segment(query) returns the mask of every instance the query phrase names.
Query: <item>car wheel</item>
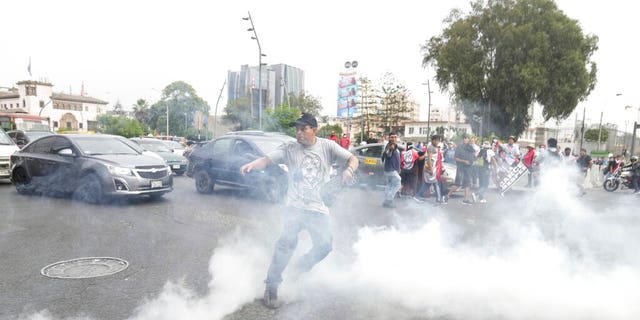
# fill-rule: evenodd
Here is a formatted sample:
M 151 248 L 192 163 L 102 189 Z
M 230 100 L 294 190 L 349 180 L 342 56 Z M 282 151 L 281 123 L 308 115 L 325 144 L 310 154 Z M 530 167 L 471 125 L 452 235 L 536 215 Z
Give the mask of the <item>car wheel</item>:
M 15 186 L 18 193 L 21 194 L 32 194 L 34 190 L 30 184 L 31 180 L 24 168 L 17 168 L 13 173 L 12 180 Z
M 210 194 L 213 192 L 214 186 L 214 181 L 206 170 L 198 170 L 194 176 L 195 180 L 195 185 L 198 192 L 204 194 Z
M 83 177 L 78 187 L 73 194 L 73 199 L 82 201 L 93 204 L 100 204 L 104 198 L 103 193 L 103 189 L 99 179 L 97 175 L 92 173 Z

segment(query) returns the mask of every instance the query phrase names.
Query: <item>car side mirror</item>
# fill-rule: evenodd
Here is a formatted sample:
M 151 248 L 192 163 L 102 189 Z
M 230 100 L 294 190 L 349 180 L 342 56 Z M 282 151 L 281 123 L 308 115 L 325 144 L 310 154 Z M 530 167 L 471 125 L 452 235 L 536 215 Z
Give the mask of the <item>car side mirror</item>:
M 58 150 L 58 155 L 62 156 L 73 157 L 74 155 L 73 151 L 70 148 L 66 148 L 59 151 Z

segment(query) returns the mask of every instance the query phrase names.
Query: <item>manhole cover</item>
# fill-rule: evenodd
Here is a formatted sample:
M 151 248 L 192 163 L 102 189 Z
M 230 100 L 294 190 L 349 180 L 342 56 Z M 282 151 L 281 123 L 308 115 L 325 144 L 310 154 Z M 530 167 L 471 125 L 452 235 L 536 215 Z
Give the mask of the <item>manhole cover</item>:
M 97 277 L 111 275 L 121 271 L 128 267 L 128 262 L 121 259 L 109 257 L 86 257 L 53 263 L 45 267 L 41 271 L 42 275 L 53 278 L 70 279 L 79 279 Z

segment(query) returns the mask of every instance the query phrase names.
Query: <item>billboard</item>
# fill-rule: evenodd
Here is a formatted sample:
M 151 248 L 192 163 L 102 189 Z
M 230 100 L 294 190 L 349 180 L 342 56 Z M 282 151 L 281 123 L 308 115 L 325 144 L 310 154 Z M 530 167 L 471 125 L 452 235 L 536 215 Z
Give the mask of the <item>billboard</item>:
M 337 114 L 338 117 L 349 117 L 354 115 L 357 111 L 357 90 L 356 71 L 351 71 L 349 72 L 344 72 L 340 73 L 338 89 L 338 93 Z

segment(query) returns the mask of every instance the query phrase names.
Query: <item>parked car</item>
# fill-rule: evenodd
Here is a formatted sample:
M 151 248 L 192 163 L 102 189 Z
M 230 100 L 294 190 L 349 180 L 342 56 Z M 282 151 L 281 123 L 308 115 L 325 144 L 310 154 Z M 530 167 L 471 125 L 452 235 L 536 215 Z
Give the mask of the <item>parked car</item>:
M 252 189 L 262 192 L 268 200 L 276 202 L 284 196 L 287 186 L 287 174 L 285 165 L 272 165 L 262 170 L 254 170 L 244 176 L 240 174 L 240 167 L 274 150 L 286 142 L 295 141 L 292 137 L 278 133 L 269 133 L 252 131 L 247 133 L 237 132 L 229 133 L 192 150 L 189 156 L 189 169 L 186 176 L 194 178 L 196 188 L 199 193 L 207 194 L 212 192 L 216 184 Z
M 7 132 L 7 133 L 20 149 L 21 149 L 29 143 L 41 137 L 50 135 L 54 135 L 56 133 L 49 131 L 31 131 L 17 130 L 13 130 Z
M 174 153 L 179 155 L 184 156 L 185 151 L 185 147 L 180 143 L 176 141 L 170 140 L 159 140 Z
M 20 194 L 71 195 L 75 199 L 82 200 L 91 203 L 101 203 L 111 198 L 144 195 L 158 198 L 173 190 L 173 180 L 170 169 L 162 160 L 144 155 L 129 145 L 123 137 L 111 135 L 59 134 L 39 138 L 11 156 L 11 179 Z
M 176 154 L 170 149 L 165 145 L 164 141 L 158 139 L 152 138 L 131 138 L 130 140 L 140 145 L 144 150 L 153 152 L 157 154 L 163 158 L 166 163 L 170 166 L 172 170 L 176 175 L 180 175 L 184 174 L 187 169 L 187 158 L 181 155 Z
M 383 173 L 383 164 L 381 160 L 381 156 L 385 143 L 372 143 L 352 148 L 349 150 L 359 159 L 358 178 L 358 183 L 373 187 L 386 185 Z M 443 174 L 445 187 L 447 188 L 452 185 L 455 178 L 456 168 L 453 164 L 443 162 L 444 170 Z M 402 152 L 405 148 L 405 144 L 399 144 L 398 149 Z
M 1 127 L 0 130 L 0 179 L 6 179 L 10 178 L 11 171 L 10 168 L 10 156 L 19 149 L 14 142 L 5 132 Z

